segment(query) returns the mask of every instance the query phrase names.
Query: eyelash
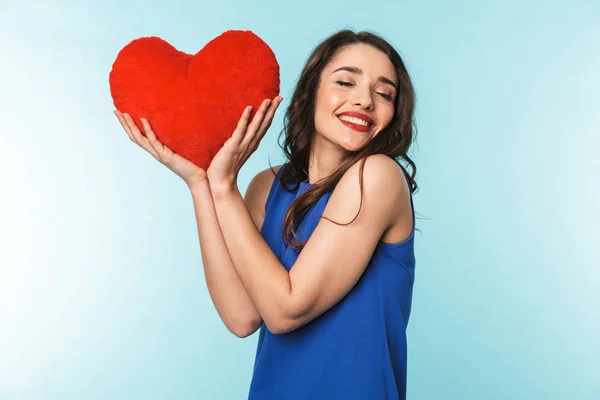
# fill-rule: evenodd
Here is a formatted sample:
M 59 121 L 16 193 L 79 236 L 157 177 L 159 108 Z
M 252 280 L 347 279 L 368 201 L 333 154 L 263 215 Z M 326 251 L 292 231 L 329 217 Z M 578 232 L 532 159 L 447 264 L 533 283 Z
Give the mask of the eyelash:
M 341 86 L 353 86 L 351 83 L 343 81 L 337 81 L 335 82 Z M 376 92 L 380 95 L 387 100 L 390 101 L 392 100 L 392 96 L 387 94 Z

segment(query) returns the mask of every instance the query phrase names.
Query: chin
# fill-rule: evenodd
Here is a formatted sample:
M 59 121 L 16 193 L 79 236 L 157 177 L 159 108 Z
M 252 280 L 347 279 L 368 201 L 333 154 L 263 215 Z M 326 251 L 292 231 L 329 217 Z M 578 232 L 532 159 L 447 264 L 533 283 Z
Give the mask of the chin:
M 367 145 L 368 145 L 369 141 L 366 142 L 362 141 L 358 142 L 349 140 L 345 139 L 347 140 L 342 140 L 339 144 L 346 150 L 350 152 L 356 152 L 361 150 Z

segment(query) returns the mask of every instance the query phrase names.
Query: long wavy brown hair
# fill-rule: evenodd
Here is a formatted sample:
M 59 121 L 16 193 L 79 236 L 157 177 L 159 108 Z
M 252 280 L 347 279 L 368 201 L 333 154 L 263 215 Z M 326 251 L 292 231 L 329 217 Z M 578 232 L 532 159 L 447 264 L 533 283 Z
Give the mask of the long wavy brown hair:
M 332 174 L 299 195 L 291 204 L 285 215 L 282 230 L 283 237 L 287 244 L 297 249 L 302 248 L 307 242 L 299 242 L 295 232 L 299 223 L 309 209 L 326 193 L 332 191 L 346 171 L 356 162 L 361 161 L 359 179 L 361 194 L 361 205 L 357 214 L 352 221 L 342 224 L 325 217 L 321 217 L 339 225 L 347 225 L 353 222 L 358 216 L 362 207 L 364 162 L 369 155 L 378 154 L 385 154 L 394 159 L 408 177 L 411 193 L 417 192 L 418 186 L 415 179 L 416 173 L 416 165 L 407 154 L 416 132 L 416 126 L 414 120 L 414 110 L 416 97 L 410 77 L 400 55 L 388 42 L 371 32 L 355 32 L 351 30 L 341 30 L 326 39 L 315 48 L 304 66 L 284 118 L 284 127 L 278 138 L 278 144 L 283 150 L 288 161 L 283 165 L 279 180 L 286 190 L 293 191 L 298 189 L 300 182 L 307 180 L 310 149 L 315 126 L 315 111 L 316 95 L 320 84 L 322 72 L 334 56 L 347 47 L 362 43 L 371 45 L 385 53 L 395 68 L 398 80 L 398 89 L 395 101 L 395 113 L 392 121 L 362 149 L 349 153 Z M 412 167 L 412 175 L 408 174 L 398 159 L 402 159 Z M 285 133 L 285 142 L 281 146 L 281 137 Z

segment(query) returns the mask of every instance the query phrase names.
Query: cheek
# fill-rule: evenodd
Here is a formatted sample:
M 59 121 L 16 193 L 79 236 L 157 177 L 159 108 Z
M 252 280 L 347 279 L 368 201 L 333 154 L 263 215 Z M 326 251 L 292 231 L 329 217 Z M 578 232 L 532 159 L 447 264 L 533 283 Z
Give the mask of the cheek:
M 344 104 L 345 100 L 342 93 L 340 93 L 337 91 L 327 88 L 319 92 L 317 97 L 317 101 L 318 111 L 324 114 L 333 114 Z
M 342 93 L 330 93 L 330 94 L 327 99 L 328 103 L 328 105 L 332 114 L 339 110 L 345 103 L 347 99 L 345 97 Z
M 380 120 L 384 122 L 383 123 L 382 126 L 386 127 L 390 124 L 393 119 L 394 115 L 394 109 L 392 108 L 388 109 L 390 110 L 387 109 L 381 113 Z
M 338 94 L 332 93 L 322 93 L 317 97 L 316 104 L 315 115 L 316 123 L 330 123 L 330 120 L 340 108 L 343 104 L 344 99 Z

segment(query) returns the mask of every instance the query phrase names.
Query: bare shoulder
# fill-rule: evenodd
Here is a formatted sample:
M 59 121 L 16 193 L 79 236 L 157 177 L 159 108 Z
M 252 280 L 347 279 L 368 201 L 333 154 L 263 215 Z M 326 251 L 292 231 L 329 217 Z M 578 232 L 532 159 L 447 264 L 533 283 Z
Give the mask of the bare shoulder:
M 372 179 L 395 180 L 399 177 L 402 177 L 402 170 L 395 160 L 384 154 L 374 154 L 366 157 L 364 170 Z M 351 174 L 354 173 L 358 173 L 360 169 L 361 161 L 359 160 L 351 166 L 348 172 Z
M 265 207 L 268 196 L 276 175 L 282 165 L 278 165 L 271 168 L 267 168 L 257 173 L 250 182 L 244 196 L 244 200 L 257 229 L 260 230 L 265 216 Z
M 382 242 L 391 244 L 403 242 L 409 237 L 413 228 L 413 222 L 410 187 L 399 164 L 389 156 L 381 154 L 376 154 L 367 159 L 365 166 L 365 175 L 370 178 L 372 186 L 377 192 L 386 194 L 390 199 L 394 199 L 389 205 L 391 213 L 391 217 L 390 226 L 385 231 L 381 239 Z M 370 160 L 370 169 L 367 168 Z M 385 191 L 381 190 L 385 187 Z
M 354 163 L 342 177 L 336 187 L 326 208 L 328 217 L 333 217 L 337 220 L 350 221 L 357 215 L 357 210 L 361 210 L 358 217 L 362 214 L 364 218 L 374 221 L 382 218 L 382 224 L 386 226 L 382 236 L 382 241 L 395 243 L 400 241 L 409 234 L 412 227 L 410 196 L 409 188 L 402 169 L 394 159 L 384 154 L 375 154 L 367 157 L 364 163 L 362 192 L 359 184 L 361 160 Z
M 398 194 L 408 189 L 403 173 L 402 169 L 394 159 L 384 154 L 375 154 L 367 157 L 364 163 L 363 180 L 363 184 L 366 189 L 377 190 L 386 189 L 385 193 L 389 195 L 391 191 Z M 338 185 L 342 191 L 351 191 L 359 193 L 356 189 L 359 178 L 362 161 L 359 160 L 350 167 L 342 177 Z

